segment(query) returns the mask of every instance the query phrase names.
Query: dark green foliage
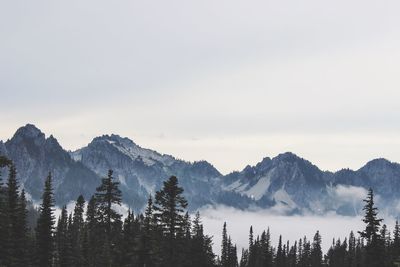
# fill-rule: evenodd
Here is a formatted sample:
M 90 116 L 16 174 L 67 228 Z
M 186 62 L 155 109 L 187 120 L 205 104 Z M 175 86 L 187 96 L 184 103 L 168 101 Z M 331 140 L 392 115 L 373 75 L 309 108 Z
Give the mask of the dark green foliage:
M 112 176 L 113 172 L 112 170 L 109 170 L 107 177 L 102 179 L 102 183 L 96 190 L 96 195 L 95 193 L 96 200 L 98 204 L 97 208 L 100 215 L 100 220 L 104 225 L 107 232 L 108 238 L 110 238 L 112 233 L 112 229 L 113 223 L 118 223 L 121 219 L 121 215 L 113 209 L 112 205 L 121 205 L 121 192 L 118 187 L 120 182 L 115 181 L 114 177 Z
M 381 237 L 379 232 L 380 226 L 382 219 L 377 218 L 378 210 L 375 206 L 374 199 L 374 194 L 372 189 L 369 189 L 367 197 L 364 201 L 366 203 L 363 209 L 365 213 L 363 221 L 366 225 L 365 229 L 359 232 L 360 236 L 366 240 L 366 267 L 382 267 L 382 263 L 384 260 L 384 255 L 382 250 Z
M 28 210 L 24 189 L 20 192 L 15 168 L 12 163 L 0 157 L 0 166 L 9 167 L 7 183 L 0 183 L 0 266 L 63 266 L 120 267 L 125 266 L 156 267 L 313 267 L 395 267 L 400 261 L 400 227 L 397 221 L 392 236 L 384 223 L 381 227 L 382 220 L 377 218 L 378 210 L 374 205 L 373 191 L 369 190 L 364 209 L 365 213 L 363 220 L 367 225 L 357 238 L 352 231 L 343 242 L 339 239 L 333 241 L 331 247 L 323 258 L 321 246 L 321 234 L 317 231 L 311 242 L 305 237 L 293 244 L 285 243 L 280 235 L 277 247 L 271 246 L 271 235 L 269 229 L 257 236 L 250 227 L 248 248 L 243 248 L 239 266 L 237 255 L 237 248 L 228 233 L 224 222 L 222 233 L 221 255 L 218 261 L 212 250 L 212 237 L 205 235 L 199 212 L 193 218 L 186 212 L 187 202 L 182 195 L 183 189 L 179 187 L 177 178 L 173 176 L 165 182 L 162 190 L 156 192 L 155 203 L 150 195 L 144 214 L 134 215 L 130 209 L 123 222 L 115 206 L 121 204 L 121 193 L 111 171 L 101 182 L 95 195 L 89 199 L 84 220 L 85 201 L 82 195 L 78 197 L 73 213 L 69 213 L 64 205 L 56 226 L 54 224 L 54 204 L 51 174 L 46 180 L 34 236 L 28 226 Z
M 2 156 L 0 156 L 0 168 L 5 168 L 3 167 L 10 166 L 12 163 L 12 161 L 6 157 Z
M 83 216 L 84 213 L 85 201 L 82 195 L 80 195 L 77 200 L 75 205 L 72 222 L 69 229 L 71 240 L 72 260 L 71 265 L 79 267 L 80 266 L 84 266 L 83 243 L 84 236 L 85 232 L 85 224 Z
M 71 231 L 72 219 L 69 220 L 68 217 L 66 206 L 64 206 L 61 211 L 61 215 L 58 220 L 55 236 L 56 242 L 57 254 L 57 264 L 62 267 L 66 267 L 71 266 L 73 262 L 72 259 Z
M 54 202 L 52 184 L 52 178 L 50 172 L 47 178 L 46 177 L 44 191 L 42 197 L 42 203 L 40 207 L 40 213 L 37 224 L 36 231 L 36 236 L 37 250 L 36 254 L 37 258 L 37 264 L 42 267 L 53 266 L 54 246 L 53 234 L 54 226 Z
M 100 224 L 96 226 L 98 229 L 96 240 L 101 244 L 97 250 L 100 254 L 97 257 L 101 259 L 97 264 L 97 266 L 113 266 L 119 264 L 121 257 L 121 251 L 118 245 L 121 239 L 122 227 L 121 215 L 115 210 L 114 205 L 121 205 L 121 198 L 122 200 L 121 192 L 118 187 L 120 182 L 115 181 L 112 170 L 109 170 L 107 177 L 103 178 L 100 186 L 96 190 L 95 197 L 96 203 L 97 223 Z
M 221 267 L 225 267 L 228 266 L 228 253 L 229 255 L 228 239 L 226 226 L 226 222 L 224 222 L 222 234 L 221 254 L 221 256 L 220 263 Z
M 157 223 L 161 229 L 163 240 L 162 244 L 163 248 L 161 257 L 164 263 L 164 266 L 168 267 L 179 266 L 181 261 L 180 256 L 176 248 L 181 246 L 183 241 L 182 238 L 185 232 L 185 223 L 184 212 L 188 204 L 183 195 L 183 189 L 178 186 L 178 181 L 175 176 L 171 176 L 167 181 L 165 181 L 162 189 L 156 192 L 155 201 L 155 214 Z
M 310 257 L 311 263 L 311 267 L 321 267 L 322 265 L 322 253 L 321 242 L 321 237 L 319 233 L 319 231 L 317 231 L 315 235 L 313 240 L 311 252 Z

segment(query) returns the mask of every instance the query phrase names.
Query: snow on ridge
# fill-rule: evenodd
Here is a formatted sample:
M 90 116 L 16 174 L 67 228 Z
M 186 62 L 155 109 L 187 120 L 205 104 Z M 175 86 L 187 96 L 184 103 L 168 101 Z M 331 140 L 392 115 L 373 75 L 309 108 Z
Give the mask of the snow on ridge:
M 262 198 L 263 196 L 267 191 L 271 183 L 271 174 L 270 172 L 265 176 L 261 177 L 257 182 L 256 184 L 246 191 L 243 193 L 250 197 L 256 200 L 258 200 Z
M 229 185 L 223 187 L 224 190 L 230 191 L 235 190 L 242 185 L 240 181 L 240 180 L 241 179 L 237 180 Z
M 71 157 L 74 161 L 79 162 L 82 160 L 82 155 L 79 150 L 74 152 L 69 153 Z
M 274 197 L 275 201 L 287 204 L 289 207 L 294 208 L 297 206 L 295 202 L 291 199 L 290 195 L 288 194 L 284 188 L 283 186 L 282 188 L 277 191 L 274 193 Z
M 129 157 L 133 160 L 135 160 L 139 158 L 140 157 L 144 163 L 148 166 L 152 166 L 153 165 L 157 162 L 161 162 L 165 165 L 170 166 L 173 162 L 173 157 L 171 156 L 166 155 L 162 155 L 155 151 L 148 149 L 142 148 L 133 143 L 129 145 L 125 144 L 117 143 L 114 141 L 106 140 L 121 152 Z

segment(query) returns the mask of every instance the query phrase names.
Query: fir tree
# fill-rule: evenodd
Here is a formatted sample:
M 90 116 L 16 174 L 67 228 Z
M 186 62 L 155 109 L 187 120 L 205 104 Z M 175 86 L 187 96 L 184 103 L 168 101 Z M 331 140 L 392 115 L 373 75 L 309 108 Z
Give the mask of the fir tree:
M 282 245 L 282 237 L 280 234 L 279 239 L 279 241 L 277 251 L 275 260 L 276 264 L 276 267 L 285 267 L 284 264 L 284 253 Z
M 176 238 L 183 232 L 184 226 L 184 211 L 187 206 L 187 200 L 182 196 L 183 190 L 178 184 L 178 180 L 175 176 L 171 176 L 168 180 L 163 183 L 163 188 L 159 191 L 156 192 L 155 201 L 155 212 L 158 224 L 160 225 L 162 233 L 164 237 L 164 252 L 163 258 L 166 266 L 177 266 L 178 262 L 179 256 L 175 248 L 178 247 L 180 240 Z
M 63 206 L 57 225 L 55 234 L 57 249 L 57 253 L 58 265 L 62 267 L 68 267 L 72 265 L 71 258 L 71 247 L 68 229 L 68 216 L 66 206 Z
M 53 241 L 54 219 L 54 204 L 52 184 L 52 178 L 50 172 L 45 181 L 44 191 L 42 197 L 42 203 L 40 207 L 40 214 L 37 223 L 36 231 L 37 253 L 36 251 L 37 261 L 38 265 L 42 267 L 52 266 L 53 262 L 53 256 L 54 250 Z
M 155 256 L 155 250 L 153 247 L 155 244 L 155 224 L 154 209 L 152 196 L 150 195 L 148 199 L 147 205 L 145 211 L 144 217 L 141 229 L 142 229 L 140 236 L 139 248 L 138 253 L 139 262 L 139 266 L 150 266 L 152 261 L 153 256 Z
M 83 240 L 84 230 L 85 224 L 83 215 L 84 213 L 85 202 L 84 198 L 81 194 L 77 199 L 74 209 L 73 217 L 70 231 L 71 235 L 71 244 L 73 257 L 72 260 L 72 265 L 77 267 L 84 266 L 83 247 Z
M 356 239 L 354 235 L 353 231 L 351 231 L 349 237 L 348 255 L 348 267 L 356 267 Z
M 107 177 L 102 179 L 101 185 L 96 189 L 96 193 L 95 195 L 98 206 L 97 207 L 104 223 L 109 238 L 111 238 L 112 224 L 113 222 L 117 222 L 121 220 L 121 215 L 113 209 L 113 205 L 121 205 L 121 192 L 118 187 L 120 182 L 115 181 L 113 175 L 113 171 L 109 169 Z
M 28 213 L 27 206 L 27 202 L 24 188 L 21 192 L 19 199 L 18 208 L 17 212 L 18 212 L 17 232 L 15 239 L 17 244 L 17 251 L 19 266 L 30 266 L 30 262 L 31 260 L 29 250 L 29 245 L 31 244 L 30 235 L 27 220 Z
M 321 237 L 318 230 L 314 236 L 314 237 L 312 245 L 311 254 L 311 267 L 321 267 L 322 265 L 322 254 L 321 241 Z
M 121 205 L 121 192 L 118 187 L 120 182 L 115 181 L 112 170 L 109 170 L 107 177 L 103 178 L 100 186 L 96 190 L 95 196 L 97 205 L 98 213 L 101 225 L 100 227 L 105 230 L 105 235 L 103 237 L 100 255 L 100 260 L 107 266 L 115 264 L 120 260 L 121 252 L 118 246 L 118 242 L 121 237 L 122 226 L 121 215 L 114 209 L 113 205 Z
M 86 220 L 84 232 L 84 239 L 82 243 L 83 256 L 84 260 L 84 266 L 96 266 L 98 261 L 97 255 L 101 252 L 99 248 L 100 245 L 102 232 L 99 226 L 100 223 L 99 218 L 97 211 L 97 202 L 94 196 L 92 196 L 89 201 L 87 207 L 86 216 Z
M 224 222 L 222 234 L 221 254 L 221 260 L 220 258 L 221 263 L 221 267 L 227 267 L 228 265 L 228 256 L 229 252 L 228 243 L 227 229 L 226 222 Z
M 366 203 L 363 209 L 365 213 L 363 221 L 366 225 L 365 229 L 359 232 L 360 236 L 366 239 L 367 244 L 366 245 L 366 263 L 368 267 L 381 267 L 383 259 L 382 260 L 383 255 L 380 246 L 380 233 L 379 235 L 380 224 L 382 221 L 382 219 L 378 219 L 377 215 L 379 210 L 375 207 L 373 190 L 370 188 L 368 192 L 367 198 L 363 200 Z
M 14 165 L 11 165 L 9 169 L 9 176 L 7 182 L 7 212 L 6 210 L 7 218 L 7 230 L 8 238 L 6 244 L 6 257 L 5 262 L 7 266 L 19 266 L 19 261 L 18 246 L 19 244 L 17 236 L 19 235 L 19 207 L 19 187 L 16 176 L 16 169 Z

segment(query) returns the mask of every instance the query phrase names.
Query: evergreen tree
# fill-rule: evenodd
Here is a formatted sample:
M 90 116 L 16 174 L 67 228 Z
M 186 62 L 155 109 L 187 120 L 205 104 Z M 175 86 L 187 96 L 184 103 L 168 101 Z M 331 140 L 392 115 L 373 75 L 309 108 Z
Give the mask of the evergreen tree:
M 356 267 L 356 239 L 354 235 L 353 231 L 351 231 L 349 237 L 348 255 L 348 267 Z
M 311 254 L 311 267 L 321 267 L 322 265 L 322 254 L 321 241 L 321 237 L 319 233 L 319 231 L 317 231 L 314 237 L 312 245 Z
M 227 267 L 228 265 L 228 259 L 229 249 L 228 244 L 227 227 L 226 222 L 224 222 L 222 234 L 221 254 L 221 258 L 220 261 L 221 267 Z
M 72 265 L 77 267 L 84 266 L 83 245 L 84 232 L 85 224 L 83 215 L 84 215 L 85 202 L 84 198 L 81 194 L 77 199 L 74 209 L 72 222 L 70 231 L 71 235 L 71 240 L 72 254 L 73 256 L 72 261 Z
M 121 205 L 121 192 L 118 187 L 120 182 L 115 181 L 112 170 L 109 170 L 107 177 L 102 179 L 101 185 L 96 189 L 96 193 L 95 195 L 98 206 L 97 205 L 98 210 L 101 215 L 101 218 L 105 226 L 106 231 L 109 239 L 111 238 L 112 228 L 112 223 L 121 221 L 121 216 L 118 212 L 113 209 L 113 205 Z
M 375 207 L 373 190 L 370 188 L 368 192 L 367 198 L 363 200 L 366 203 L 363 209 L 365 213 L 363 220 L 367 227 L 362 231 L 359 232 L 360 236 L 366 239 L 366 263 L 368 267 L 381 267 L 383 259 L 380 243 L 380 236 L 379 232 L 380 226 L 382 219 L 378 219 L 377 215 L 379 210 Z
M 212 238 L 204 234 L 203 227 L 200 217 L 200 213 L 197 212 L 193 221 L 192 235 L 191 248 L 191 252 L 189 257 L 191 258 L 191 266 L 196 267 L 210 267 L 215 266 L 215 256 L 212 250 Z
M 256 248 L 254 244 L 254 241 L 253 228 L 254 227 L 250 226 L 249 235 L 249 253 L 248 266 L 251 267 L 255 266 L 257 259 Z
M 279 241 L 277 251 L 275 260 L 276 266 L 277 267 L 285 267 L 284 264 L 284 253 L 282 245 L 282 237 L 280 234 L 279 239 Z
M 50 172 L 45 181 L 44 191 L 42 197 L 42 203 L 40 207 L 40 214 L 37 222 L 36 233 L 37 250 L 36 252 L 38 266 L 43 267 L 52 266 L 53 262 L 54 245 L 53 245 L 54 215 L 53 216 L 54 208 L 54 204 L 52 184 L 52 178 Z
M 29 244 L 31 244 L 30 236 L 27 219 L 28 213 L 27 206 L 27 202 L 24 188 L 21 192 L 19 199 L 18 208 L 17 213 L 18 211 L 18 220 L 16 228 L 17 228 L 17 233 L 15 237 L 17 248 L 18 262 L 19 266 L 30 266 L 30 261 L 31 261 L 29 249 Z
M 153 200 L 151 194 L 148 199 L 147 205 L 145 211 L 144 217 L 142 222 L 140 238 L 138 253 L 139 262 L 139 266 L 150 266 L 156 256 L 155 242 L 156 242 L 156 231 Z
M 99 265 L 99 260 L 97 256 L 101 252 L 99 247 L 100 247 L 102 232 L 99 226 L 100 225 L 99 216 L 97 212 L 97 202 L 94 196 L 92 196 L 89 201 L 87 206 L 86 217 L 86 223 L 83 236 L 82 248 L 84 261 L 84 266 L 95 266 Z
M 111 266 L 120 261 L 121 255 L 121 251 L 119 250 L 118 243 L 121 238 L 122 226 L 121 215 L 114 209 L 113 205 L 121 205 L 121 192 L 118 187 L 120 182 L 115 181 L 112 170 L 109 170 L 107 177 L 103 178 L 100 186 L 96 189 L 96 193 L 95 195 L 97 206 L 96 206 L 101 229 L 105 230 L 105 236 L 98 236 L 103 238 L 102 243 L 100 260 L 104 266 Z
M 7 182 L 7 200 L 6 204 L 7 226 L 6 226 L 8 238 L 7 239 L 5 256 L 6 254 L 5 265 L 8 266 L 19 266 L 19 260 L 18 247 L 19 243 L 17 239 L 19 229 L 19 187 L 16 176 L 16 169 L 14 165 L 11 165 L 9 169 L 9 174 Z
M 135 218 L 133 212 L 130 211 L 132 210 L 128 210 L 128 214 L 124 221 L 123 226 L 123 238 L 120 247 L 121 247 L 122 255 L 122 261 L 120 265 L 123 266 L 137 266 L 137 257 L 135 257 L 136 251 L 136 239 L 138 234 L 138 230 L 136 226 Z
M 155 213 L 157 221 L 161 228 L 162 233 L 164 237 L 164 251 L 163 260 L 166 267 L 178 266 L 179 254 L 174 248 L 179 247 L 181 240 L 177 239 L 178 236 L 182 236 L 182 232 L 184 232 L 184 211 L 187 206 L 187 200 L 182 196 L 183 189 L 178 186 L 178 180 L 175 176 L 171 176 L 168 180 L 163 183 L 163 188 L 159 191 L 156 192 L 155 201 Z
M 55 236 L 56 241 L 57 253 L 58 265 L 62 267 L 68 267 L 72 265 L 71 258 L 71 249 L 70 238 L 68 230 L 68 224 L 69 224 L 68 220 L 68 216 L 66 206 L 63 206 L 60 217 L 59 217 L 56 229 Z

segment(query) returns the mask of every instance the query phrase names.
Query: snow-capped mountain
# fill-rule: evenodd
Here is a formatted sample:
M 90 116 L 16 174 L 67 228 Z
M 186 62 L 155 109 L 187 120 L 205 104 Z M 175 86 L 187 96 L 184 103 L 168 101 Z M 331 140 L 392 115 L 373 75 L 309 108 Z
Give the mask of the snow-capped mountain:
M 370 186 L 376 191 L 378 204 L 389 213 L 396 214 L 400 209 L 400 165 L 384 159 L 372 160 L 357 171 L 346 169 L 335 172 L 322 171 L 310 162 L 291 153 L 284 153 L 272 158 L 265 158 L 254 166 L 248 166 L 239 172 L 233 172 L 224 176 L 207 161 L 189 162 L 145 148 L 140 147 L 131 140 L 117 135 L 104 135 L 93 139 L 87 146 L 72 152 L 65 151 L 53 136 L 48 137 L 33 125 L 29 124 L 17 130 L 13 137 L 5 142 L 0 141 L 0 154 L 10 157 L 16 164 L 20 181 L 33 200 L 40 201 L 44 180 L 49 171 L 53 175 L 56 201 L 60 206 L 76 199 L 80 193 L 89 198 L 109 169 L 113 169 L 115 177 L 119 180 L 124 203 L 134 209 L 142 209 L 149 195 L 160 189 L 163 182 L 172 175 L 177 176 L 193 211 L 205 205 L 215 205 L 222 204 L 242 209 L 253 208 L 266 208 L 272 211 L 290 213 L 302 213 L 306 212 L 317 213 L 335 212 L 341 214 L 355 214 L 359 212 L 367 190 Z
M 291 153 L 284 153 L 272 159 L 265 158 L 255 166 L 247 166 L 242 172 L 234 172 L 226 176 L 224 180 L 224 189 L 246 195 L 255 201 L 258 206 L 262 206 L 277 205 L 288 210 L 293 211 L 305 209 L 309 209 L 313 211 L 320 211 L 320 195 L 325 193 L 325 188 L 324 173 L 309 162 Z
M 152 150 L 140 147 L 131 140 L 127 138 L 123 138 L 117 135 L 105 135 L 93 139 L 89 145 L 76 151 L 71 153 L 72 158 L 78 162 L 80 162 L 95 172 L 97 175 L 102 176 L 106 173 L 108 169 L 113 169 L 115 177 L 119 179 L 125 202 L 132 206 L 133 205 L 143 206 L 149 194 L 154 194 L 156 190 L 160 189 L 163 181 L 172 175 L 174 175 L 180 178 L 179 182 L 184 187 L 186 196 L 193 207 L 197 207 L 207 204 L 212 204 L 215 191 L 215 184 L 221 175 L 211 164 L 205 161 L 196 162 L 192 163 L 179 160 L 169 155 L 164 155 Z

